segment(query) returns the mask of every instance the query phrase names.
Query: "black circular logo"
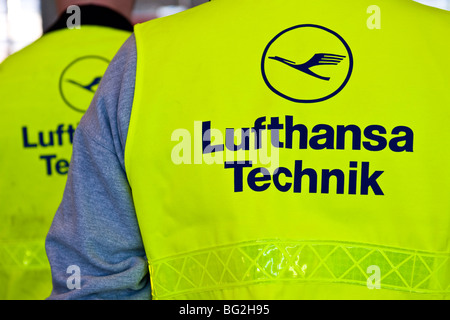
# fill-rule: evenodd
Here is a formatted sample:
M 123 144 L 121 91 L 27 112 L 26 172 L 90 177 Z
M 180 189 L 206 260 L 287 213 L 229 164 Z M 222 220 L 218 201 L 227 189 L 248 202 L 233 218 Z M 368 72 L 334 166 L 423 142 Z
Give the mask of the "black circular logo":
M 77 59 L 68 65 L 64 70 L 61 75 L 59 83 L 59 88 L 61 96 L 64 101 L 70 108 L 83 113 L 87 110 L 91 102 L 105 72 L 110 62 L 109 60 L 100 56 L 86 56 Z
M 290 101 L 298 103 L 315 103 L 327 100 L 338 94 L 347 84 L 350 79 L 353 69 L 353 57 L 351 49 L 344 39 L 334 31 L 318 25 L 306 24 L 289 28 L 276 35 L 266 47 L 262 59 L 262 75 L 267 86 L 276 94 Z

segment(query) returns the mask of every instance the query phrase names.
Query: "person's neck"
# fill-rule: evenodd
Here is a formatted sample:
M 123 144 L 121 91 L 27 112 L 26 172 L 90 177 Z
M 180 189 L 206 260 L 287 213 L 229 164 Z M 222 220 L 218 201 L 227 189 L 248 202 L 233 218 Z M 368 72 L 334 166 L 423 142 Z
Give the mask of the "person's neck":
M 131 21 L 132 17 L 133 6 L 133 2 L 124 0 L 119 2 L 120 1 L 102 0 L 60 0 L 58 3 L 58 11 L 59 15 L 64 14 L 69 6 L 73 5 L 80 6 L 91 6 L 104 7 L 116 12 L 124 17 L 130 21 Z
M 108 27 L 121 30 L 132 32 L 133 30 L 133 26 L 131 22 L 123 16 L 117 12 L 109 8 L 95 5 L 79 5 L 82 12 L 81 17 L 81 26 L 89 25 L 98 26 Z M 67 28 L 67 22 L 71 15 L 72 14 L 65 11 L 63 11 L 58 19 L 49 29 L 44 32 L 46 34 L 55 31 L 65 29 Z

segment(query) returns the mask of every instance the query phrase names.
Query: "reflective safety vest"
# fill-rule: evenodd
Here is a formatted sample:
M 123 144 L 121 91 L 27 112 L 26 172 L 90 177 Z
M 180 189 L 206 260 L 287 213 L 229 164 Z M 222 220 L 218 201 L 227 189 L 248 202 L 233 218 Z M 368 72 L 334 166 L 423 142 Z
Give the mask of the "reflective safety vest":
M 135 28 L 138 56 L 136 89 L 125 153 L 126 171 L 132 188 L 135 205 L 148 260 L 154 299 L 443 299 L 450 297 L 450 165 L 450 59 L 450 42 L 445 40 L 450 32 L 450 13 L 405 0 L 380 0 L 375 7 L 372 0 L 324 1 L 215 0 L 185 12 L 139 25 Z
M 74 133 L 80 120 L 90 103 L 109 62 L 131 33 L 110 28 L 91 26 L 84 26 L 78 30 L 62 30 L 49 33 L 25 49 L 9 57 L 0 67 L 0 106 L 2 114 L 0 118 L 0 208 L 0 300 L 38 300 L 48 298 L 52 289 L 50 268 L 45 251 L 45 238 L 62 198 L 71 156 Z

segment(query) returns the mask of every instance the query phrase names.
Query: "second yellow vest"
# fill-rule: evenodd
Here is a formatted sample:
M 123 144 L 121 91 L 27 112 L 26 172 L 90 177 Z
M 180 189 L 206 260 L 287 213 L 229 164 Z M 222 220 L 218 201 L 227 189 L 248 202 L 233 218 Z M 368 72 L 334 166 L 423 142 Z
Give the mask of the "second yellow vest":
M 79 30 L 61 30 L 48 33 L 31 45 L 6 59 L 0 66 L 0 108 L 2 112 L 0 119 L 0 126 L 2 133 L 0 139 L 0 279 L 0 300 L 42 300 L 50 295 L 52 288 L 50 268 L 45 251 L 45 238 L 62 198 L 70 164 L 74 134 L 80 120 L 90 103 L 108 65 L 120 47 L 131 34 L 128 32 L 104 27 L 84 26 Z

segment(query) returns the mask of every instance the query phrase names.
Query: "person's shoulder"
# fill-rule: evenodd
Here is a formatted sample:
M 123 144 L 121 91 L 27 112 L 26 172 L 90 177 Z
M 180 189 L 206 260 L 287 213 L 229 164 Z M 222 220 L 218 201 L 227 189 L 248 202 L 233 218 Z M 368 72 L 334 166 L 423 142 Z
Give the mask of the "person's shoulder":
M 23 67 L 24 60 L 28 62 L 33 55 L 36 50 L 40 47 L 43 38 L 39 38 L 30 44 L 10 55 L 0 64 L 0 72 L 5 72 L 11 70 L 17 70 L 17 67 Z
M 31 63 L 34 64 L 38 64 L 40 63 L 38 55 L 42 52 L 49 58 L 56 52 L 52 52 L 49 47 L 52 44 L 56 45 L 58 42 L 56 38 L 59 37 L 67 37 L 66 30 L 61 30 L 53 32 L 46 34 L 44 34 L 34 41 L 12 54 L 7 57 L 0 65 L 0 72 L 4 72 L 7 70 L 16 70 L 21 67 L 25 67 Z
M 180 12 L 166 16 L 155 19 L 149 20 L 145 22 L 136 24 L 135 29 L 139 30 L 143 29 L 152 28 L 159 26 L 163 28 L 166 26 L 179 26 L 189 22 L 198 20 L 199 15 L 201 16 L 205 14 L 207 15 L 209 10 L 216 10 L 216 2 L 207 2 L 202 4 L 201 4 Z

